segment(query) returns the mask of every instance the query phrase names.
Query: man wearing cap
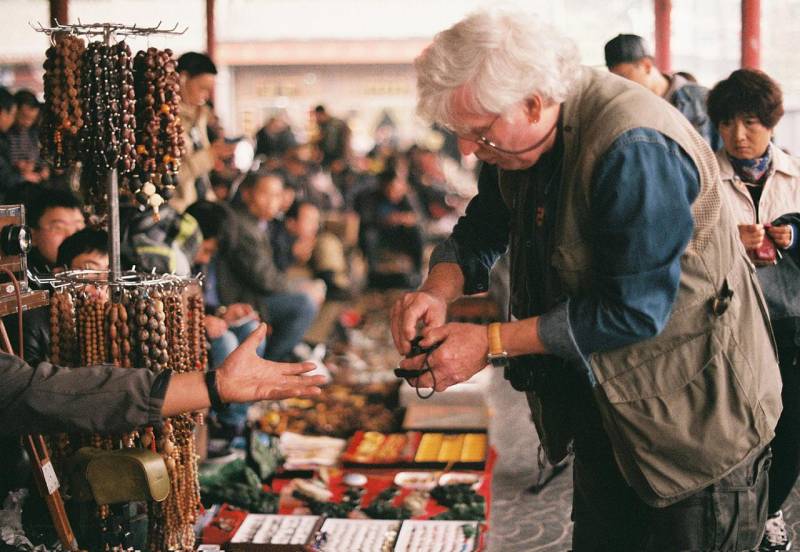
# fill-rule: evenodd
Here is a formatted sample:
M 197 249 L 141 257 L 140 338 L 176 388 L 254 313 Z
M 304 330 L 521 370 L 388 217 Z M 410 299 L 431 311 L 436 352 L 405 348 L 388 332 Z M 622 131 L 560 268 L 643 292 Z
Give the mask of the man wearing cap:
M 721 141 L 707 114 L 706 107 L 706 98 L 709 90 L 677 73 L 670 75 L 663 74 L 654 64 L 654 59 L 644 39 L 638 35 L 628 34 L 620 34 L 605 44 L 605 60 L 609 71 L 644 86 L 676 107 L 692 124 L 697 131 L 711 146 L 716 151 L 721 145 Z

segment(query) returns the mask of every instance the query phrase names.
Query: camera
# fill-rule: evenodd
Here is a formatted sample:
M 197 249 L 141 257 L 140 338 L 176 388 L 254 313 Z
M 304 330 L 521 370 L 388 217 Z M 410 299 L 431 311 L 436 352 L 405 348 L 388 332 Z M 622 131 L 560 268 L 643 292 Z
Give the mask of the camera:
M 31 247 L 31 235 L 30 230 L 25 224 L 25 216 L 24 205 L 0 205 L 0 317 L 17 312 L 18 308 L 15 287 L 10 272 L 19 283 L 22 309 L 24 311 L 48 305 L 48 292 L 30 289 L 27 276 L 27 254 Z

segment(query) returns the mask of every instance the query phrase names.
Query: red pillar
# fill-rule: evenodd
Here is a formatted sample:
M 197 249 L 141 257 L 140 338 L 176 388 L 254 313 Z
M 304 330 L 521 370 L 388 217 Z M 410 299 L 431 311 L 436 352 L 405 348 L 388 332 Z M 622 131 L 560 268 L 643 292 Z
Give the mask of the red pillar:
M 661 72 L 671 72 L 671 49 L 670 45 L 671 27 L 671 0 L 655 0 L 654 4 L 655 10 L 655 63 Z
M 760 0 L 741 0 L 741 66 L 744 68 L 752 68 L 756 69 L 760 68 L 760 21 L 761 15 L 760 4 Z
M 55 25 L 57 20 L 58 23 L 65 24 L 68 22 L 68 0 L 49 0 L 50 14 L 50 24 Z
M 206 46 L 206 54 L 214 61 L 216 45 L 215 20 L 215 0 L 206 0 L 206 25 L 207 29 Z

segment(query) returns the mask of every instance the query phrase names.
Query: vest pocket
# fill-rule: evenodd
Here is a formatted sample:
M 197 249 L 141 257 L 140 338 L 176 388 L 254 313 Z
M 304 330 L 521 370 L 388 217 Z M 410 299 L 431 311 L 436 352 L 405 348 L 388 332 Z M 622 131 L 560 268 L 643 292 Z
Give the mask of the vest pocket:
M 718 479 L 772 436 L 757 397 L 758 385 L 753 379 L 747 358 L 742 353 L 730 327 L 722 326 L 710 335 L 699 336 L 683 344 L 680 348 L 600 386 L 606 400 L 601 397 L 599 406 L 612 442 L 627 450 L 653 493 L 662 499 L 683 496 L 687 493 L 701 488 Z M 709 359 L 704 363 L 697 361 L 703 358 Z

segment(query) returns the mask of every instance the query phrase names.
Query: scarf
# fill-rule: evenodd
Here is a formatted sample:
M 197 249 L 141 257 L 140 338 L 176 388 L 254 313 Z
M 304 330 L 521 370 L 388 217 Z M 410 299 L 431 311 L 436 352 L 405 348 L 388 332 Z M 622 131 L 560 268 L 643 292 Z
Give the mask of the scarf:
M 761 157 L 753 159 L 740 159 L 727 155 L 735 172 L 744 182 L 754 184 L 760 184 L 771 167 L 772 157 L 772 147 L 770 143 L 765 154 Z

